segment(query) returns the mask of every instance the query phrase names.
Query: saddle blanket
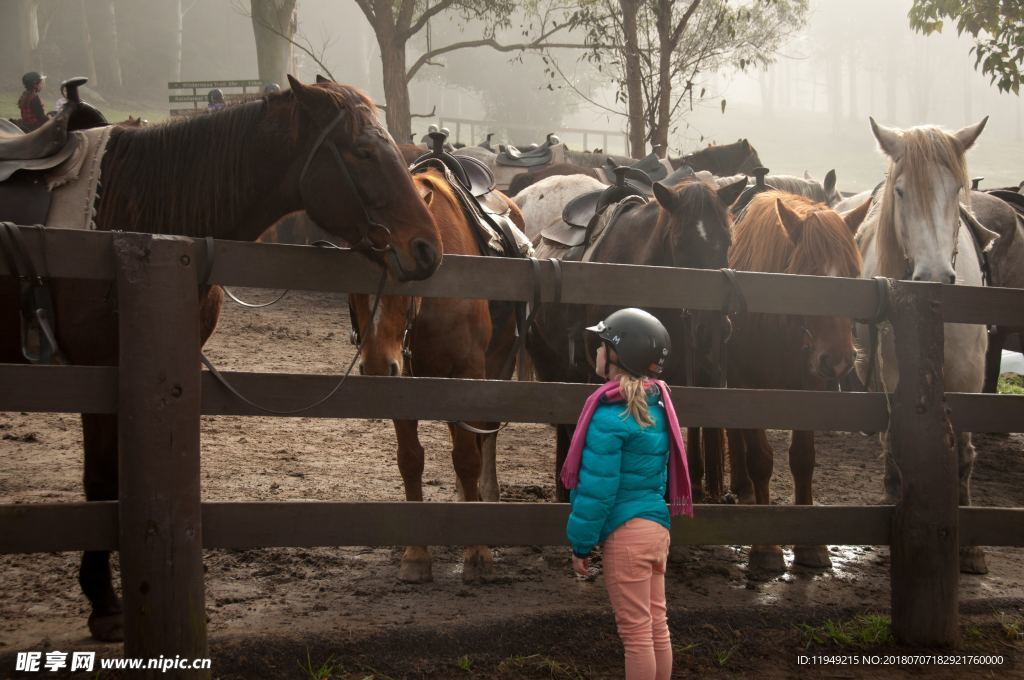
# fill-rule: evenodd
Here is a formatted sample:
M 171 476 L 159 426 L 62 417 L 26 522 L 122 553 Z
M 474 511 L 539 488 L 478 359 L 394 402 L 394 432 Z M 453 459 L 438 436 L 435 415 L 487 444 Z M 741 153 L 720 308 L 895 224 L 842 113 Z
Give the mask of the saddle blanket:
M 46 174 L 47 186 L 53 196 L 45 226 L 91 230 L 95 228 L 95 204 L 100 181 L 101 163 L 113 126 L 107 126 L 69 133 L 79 138 L 76 150 L 67 160 Z

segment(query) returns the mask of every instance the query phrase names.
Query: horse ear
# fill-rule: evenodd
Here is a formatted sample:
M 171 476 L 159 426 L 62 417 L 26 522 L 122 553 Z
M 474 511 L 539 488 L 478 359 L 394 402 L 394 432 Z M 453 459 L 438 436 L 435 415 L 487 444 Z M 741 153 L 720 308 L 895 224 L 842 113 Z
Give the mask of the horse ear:
M 827 195 L 832 194 L 835 189 L 837 179 L 835 169 L 829 170 L 824 179 L 823 186 Z
M 674 192 L 660 182 L 655 182 L 653 185 L 654 196 L 658 203 L 667 211 L 672 211 L 677 202 L 677 198 Z
M 312 105 L 317 92 L 316 89 L 305 85 L 295 78 L 290 74 L 287 75 L 291 90 L 294 94 L 298 103 L 308 110 Z
M 961 151 L 965 151 L 971 148 L 985 127 L 989 116 L 985 116 L 979 123 L 961 129 L 954 133 Z
M 895 160 L 902 155 L 903 143 L 902 135 L 900 131 L 894 128 L 888 128 L 878 124 L 872 117 L 869 117 L 872 132 L 879 144 L 880 149 L 891 159 Z
M 747 184 L 747 178 L 743 176 L 739 180 L 718 189 L 717 192 L 718 197 L 722 204 L 727 207 L 732 205 L 739 197 L 746 188 Z
M 795 244 L 799 242 L 802 236 L 803 228 L 803 221 L 799 215 L 787 206 L 781 198 L 776 198 L 776 207 L 784 228 L 791 241 Z
M 803 174 L 803 178 L 806 180 L 813 180 L 813 179 L 810 174 L 806 169 Z
M 841 214 L 841 216 L 849 229 L 855 236 L 866 216 L 869 210 L 871 203 L 871 198 L 869 197 L 859 206 L 851 210 Z
M 317 84 L 321 84 L 331 82 L 330 79 L 329 79 L 318 73 L 316 76 L 316 82 Z

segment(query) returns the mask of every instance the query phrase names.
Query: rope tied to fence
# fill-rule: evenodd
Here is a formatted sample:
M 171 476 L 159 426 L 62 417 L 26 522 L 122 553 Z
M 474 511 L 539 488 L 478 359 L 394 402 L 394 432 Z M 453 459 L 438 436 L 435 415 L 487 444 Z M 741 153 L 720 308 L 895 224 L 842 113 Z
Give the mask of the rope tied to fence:
M 877 367 L 879 324 L 887 320 L 890 307 L 891 280 L 885 277 L 875 276 L 874 280 L 876 292 L 876 303 L 875 312 L 872 317 L 864 319 L 855 319 L 856 322 L 867 325 L 869 330 L 869 345 L 868 349 L 869 357 L 868 367 L 864 382 L 865 389 L 869 389 Z

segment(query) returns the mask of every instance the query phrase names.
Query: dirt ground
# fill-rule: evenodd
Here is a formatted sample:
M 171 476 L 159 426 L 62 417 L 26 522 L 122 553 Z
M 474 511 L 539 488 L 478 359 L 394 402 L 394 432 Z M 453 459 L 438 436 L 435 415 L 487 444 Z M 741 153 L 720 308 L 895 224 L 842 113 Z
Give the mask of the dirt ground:
M 572 575 L 567 548 L 495 547 L 495 583 L 466 587 L 461 580 L 461 549 L 435 548 L 434 583 L 415 587 L 397 581 L 400 548 L 355 548 L 207 550 L 207 611 L 215 678 L 498 677 L 612 678 L 621 676 L 621 653 L 600 575 L 584 580 Z M 1022 676 L 1019 633 L 1024 629 L 1024 549 L 989 548 L 989 575 L 961 577 L 964 652 L 1003 655 L 1003 665 L 951 668 L 936 666 L 799 666 L 798 655 L 908 652 L 884 642 L 863 649 L 842 631 L 859 630 L 856 617 L 889 612 L 888 552 L 885 547 L 831 546 L 834 569 L 818 573 L 797 568 L 769 582 L 748 579 L 742 545 L 675 549 L 667 582 L 677 675 L 791 677 Z M 203 419 L 203 494 L 205 500 L 401 500 L 404 496 L 395 460 L 393 428 L 388 421 L 208 417 Z M 353 353 L 343 298 L 339 295 L 291 293 L 281 304 L 254 312 L 229 303 L 206 353 L 222 369 L 274 372 L 340 372 Z M 11 677 L 15 651 L 84 649 L 116 657 L 121 647 L 91 642 L 86 629 L 87 605 L 77 585 L 77 553 L 0 556 L 0 677 Z M 81 501 L 81 432 L 76 415 L 0 413 L 0 503 Z M 823 433 L 818 436 L 817 502 L 824 505 L 877 503 L 881 487 L 878 439 L 857 434 Z M 553 430 L 545 426 L 513 424 L 500 436 L 498 465 L 503 501 L 540 502 L 552 499 Z M 1024 437 L 979 435 L 973 490 L 976 506 L 1024 506 Z M 445 426 L 424 422 L 420 433 L 426 449 L 425 497 L 446 502 L 456 495 Z M 774 503 L 790 503 L 792 488 L 786 457 L 788 433 L 775 432 Z M 246 291 L 252 299 L 270 299 L 267 291 Z

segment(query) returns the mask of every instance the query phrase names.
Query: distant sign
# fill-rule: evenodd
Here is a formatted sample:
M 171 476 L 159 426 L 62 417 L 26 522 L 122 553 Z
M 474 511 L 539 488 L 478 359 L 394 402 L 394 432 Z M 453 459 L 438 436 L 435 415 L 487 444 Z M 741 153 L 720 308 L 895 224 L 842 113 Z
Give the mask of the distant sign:
M 195 95 L 169 95 L 168 100 L 172 103 L 190 103 L 194 102 L 207 103 L 208 94 L 197 94 Z M 261 96 L 257 93 L 244 94 L 229 94 L 224 94 L 225 102 L 238 102 L 247 101 L 253 99 L 257 99 Z
M 258 88 L 263 86 L 263 82 L 259 80 L 225 80 L 223 81 L 172 81 L 168 83 L 168 89 L 207 89 L 231 87 L 254 87 Z

